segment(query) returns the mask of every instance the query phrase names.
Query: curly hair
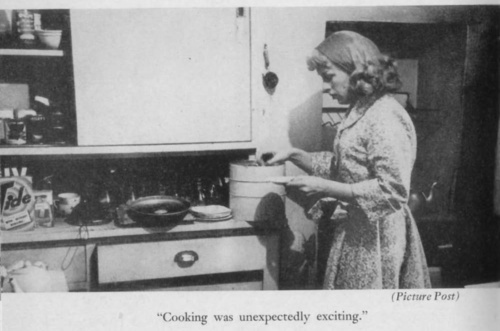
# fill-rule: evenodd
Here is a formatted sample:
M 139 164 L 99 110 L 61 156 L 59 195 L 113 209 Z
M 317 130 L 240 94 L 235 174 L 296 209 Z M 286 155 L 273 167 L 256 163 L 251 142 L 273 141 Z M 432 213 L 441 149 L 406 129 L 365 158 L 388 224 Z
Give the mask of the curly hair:
M 375 44 L 368 39 L 356 33 L 349 31 L 341 31 L 332 35 L 324 41 L 314 50 L 312 54 L 307 60 L 309 70 L 326 69 L 330 68 L 334 65 L 345 72 L 350 75 L 350 92 L 356 97 L 361 97 L 375 95 L 380 95 L 397 91 L 402 86 L 397 69 L 397 65 L 394 59 L 388 56 L 381 54 Z
M 368 63 L 360 70 L 355 70 L 350 77 L 350 82 L 351 90 L 355 92 L 357 95 L 364 96 L 371 95 L 377 93 L 381 93 L 381 94 L 394 92 L 401 88 L 402 84 L 397 71 L 397 65 L 394 59 L 384 55 L 379 61 L 379 64 Z

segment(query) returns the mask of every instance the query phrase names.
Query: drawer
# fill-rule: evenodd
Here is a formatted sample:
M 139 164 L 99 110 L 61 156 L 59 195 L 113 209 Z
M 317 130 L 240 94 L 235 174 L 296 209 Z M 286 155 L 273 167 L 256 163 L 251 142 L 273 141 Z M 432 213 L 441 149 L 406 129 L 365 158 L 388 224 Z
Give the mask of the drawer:
M 97 262 L 98 280 L 99 284 L 179 277 L 243 271 L 262 270 L 266 267 L 266 248 L 263 242 L 257 236 L 240 236 L 236 237 L 206 238 L 174 241 L 150 242 L 97 246 Z
M 69 290 L 86 290 L 87 273 L 86 254 L 85 246 L 72 246 L 70 247 L 55 247 L 17 250 L 2 250 L 1 255 L 2 265 L 8 266 L 20 260 L 28 260 L 32 262 L 41 261 L 45 263 L 50 270 L 63 270 L 68 286 Z

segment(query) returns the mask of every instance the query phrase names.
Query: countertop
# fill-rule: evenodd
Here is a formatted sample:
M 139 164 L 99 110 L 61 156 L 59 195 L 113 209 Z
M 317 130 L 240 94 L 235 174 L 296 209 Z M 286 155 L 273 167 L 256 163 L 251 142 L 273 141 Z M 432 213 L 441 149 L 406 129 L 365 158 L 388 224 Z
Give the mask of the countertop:
M 88 226 L 77 226 L 68 224 L 62 219 L 56 219 L 54 226 L 49 228 L 39 227 L 32 230 L 13 232 L 3 232 L 1 235 L 1 241 L 2 247 L 34 244 L 38 243 L 42 244 L 70 242 L 97 242 L 104 243 L 108 241 L 143 241 L 168 239 L 183 239 L 205 237 L 217 237 L 231 235 L 247 235 L 263 233 L 270 231 L 274 228 L 268 224 L 264 224 L 261 222 L 250 222 L 240 221 L 232 219 L 224 221 L 214 222 L 199 222 L 195 221 L 188 215 L 183 222 L 171 228 L 153 227 L 155 228 L 145 228 L 137 226 L 129 227 L 120 227 L 111 222 L 107 224 Z

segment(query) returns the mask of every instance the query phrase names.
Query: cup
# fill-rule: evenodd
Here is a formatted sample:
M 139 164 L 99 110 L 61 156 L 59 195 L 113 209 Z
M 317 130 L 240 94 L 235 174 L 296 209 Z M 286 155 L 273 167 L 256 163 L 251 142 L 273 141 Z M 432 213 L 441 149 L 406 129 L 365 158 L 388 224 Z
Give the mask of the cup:
M 55 200 L 55 204 L 56 208 L 61 215 L 66 216 L 70 215 L 75 207 L 80 203 L 81 199 L 80 195 L 76 193 L 60 193 Z

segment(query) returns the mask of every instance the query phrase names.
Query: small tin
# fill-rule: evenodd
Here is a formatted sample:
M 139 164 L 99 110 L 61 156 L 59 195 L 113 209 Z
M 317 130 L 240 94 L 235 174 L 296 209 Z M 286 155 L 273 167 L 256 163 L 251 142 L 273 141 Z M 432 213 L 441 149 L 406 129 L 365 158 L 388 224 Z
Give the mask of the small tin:
M 5 127 L 5 140 L 6 144 L 13 145 L 23 145 L 27 143 L 26 122 L 22 119 L 4 119 L 5 124 L 4 129 Z

